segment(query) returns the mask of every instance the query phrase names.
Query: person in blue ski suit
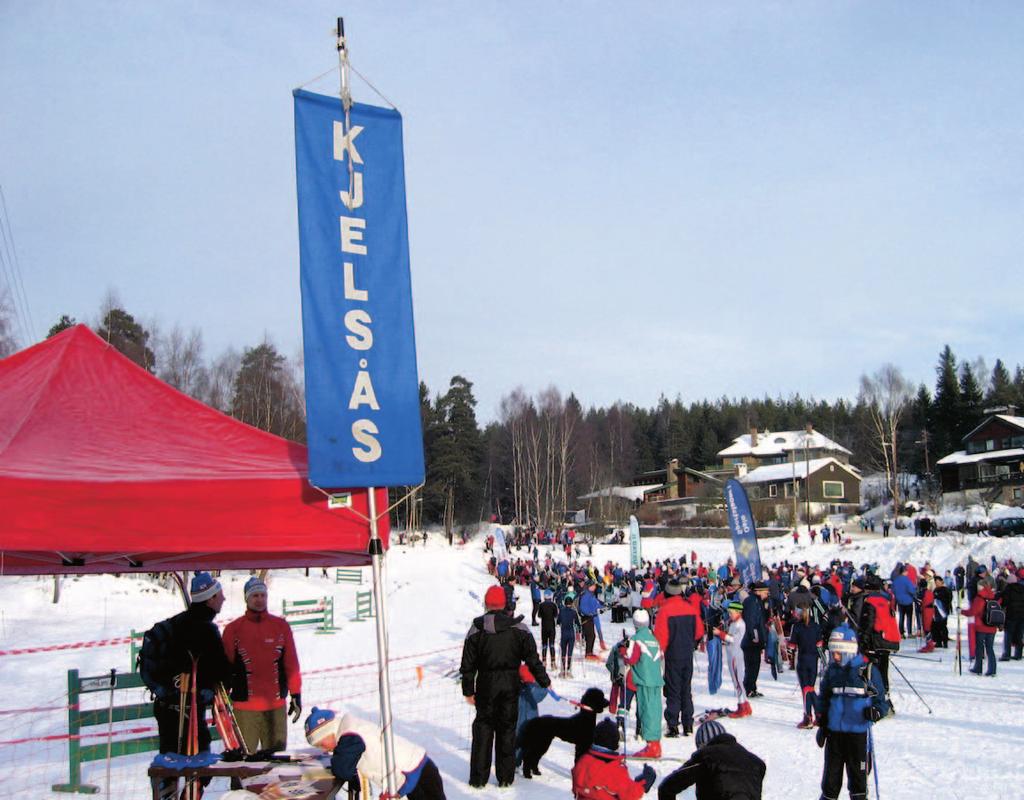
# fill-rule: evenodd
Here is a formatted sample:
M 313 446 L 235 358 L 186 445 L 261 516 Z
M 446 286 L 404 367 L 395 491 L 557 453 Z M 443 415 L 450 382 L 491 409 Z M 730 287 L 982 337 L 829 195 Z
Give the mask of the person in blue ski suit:
M 577 635 L 582 629 L 580 618 L 574 605 L 575 597 L 574 593 L 568 591 L 563 598 L 563 605 L 558 614 L 558 623 L 561 631 L 560 640 L 561 669 L 560 677 L 571 677 L 572 659 L 574 646 Z
M 793 624 L 789 638 L 789 648 L 795 651 L 795 666 L 799 683 L 802 691 L 803 705 L 803 719 L 797 726 L 805 729 L 813 727 L 812 717 L 815 701 L 815 690 L 821 659 L 820 655 L 823 644 L 823 628 L 814 618 L 807 607 L 801 609 Z
M 908 638 L 914 635 L 915 631 L 914 607 L 916 599 L 916 588 L 914 584 L 906 574 L 906 568 L 902 565 L 898 568 L 899 573 L 893 580 L 892 589 L 899 611 L 899 628 L 902 637 Z
M 865 800 L 871 755 L 868 751 L 868 737 L 871 725 L 889 712 L 879 671 L 858 652 L 856 635 L 851 628 L 841 625 L 832 631 L 829 641 L 830 663 L 822 679 L 815 709 L 820 726 L 816 736 L 817 745 L 825 749 L 820 800 L 838 800 L 845 770 L 850 800 Z
M 579 601 L 579 613 L 582 623 L 582 631 L 584 639 L 586 658 L 595 659 L 594 651 L 596 628 L 599 624 L 599 616 L 602 606 L 596 594 L 596 584 L 590 581 L 585 587 Z

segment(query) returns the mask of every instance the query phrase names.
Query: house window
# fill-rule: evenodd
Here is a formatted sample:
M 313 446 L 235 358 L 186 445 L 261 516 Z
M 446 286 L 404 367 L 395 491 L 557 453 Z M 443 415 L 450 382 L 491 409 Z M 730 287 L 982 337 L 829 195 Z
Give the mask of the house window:
M 768 497 L 776 497 L 778 494 L 778 486 L 775 484 L 769 484 L 768 489 Z
M 828 499 L 843 499 L 845 496 L 845 489 L 842 481 L 823 481 L 822 484 L 823 492 L 823 496 Z
M 1024 497 L 1024 489 L 1018 488 L 1013 488 L 1013 499 L 1018 500 Z
M 985 451 L 993 451 L 995 448 L 995 443 L 994 439 L 987 439 L 985 442 Z

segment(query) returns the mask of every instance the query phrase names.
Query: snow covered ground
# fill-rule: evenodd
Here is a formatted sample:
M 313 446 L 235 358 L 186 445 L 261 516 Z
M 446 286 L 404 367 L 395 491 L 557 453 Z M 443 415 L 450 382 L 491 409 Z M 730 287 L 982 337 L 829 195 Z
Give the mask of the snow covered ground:
M 0 784 L 2 797 L 54 797 L 49 786 L 67 780 L 66 703 L 67 669 L 77 668 L 86 676 L 130 668 L 127 644 L 16 654 L 12 650 L 127 636 L 178 610 L 180 599 L 144 578 L 99 576 L 65 580 L 60 603 L 52 605 L 52 579 L 0 577 Z M 563 799 L 569 795 L 570 747 L 556 742 L 541 765 L 544 775 L 529 782 L 519 777 L 513 789 L 472 791 L 466 786 L 471 708 L 463 702 L 458 684 L 444 674 L 459 658 L 460 643 L 489 583 L 479 543 L 450 549 L 437 538 L 427 546 L 394 547 L 389 558 L 389 626 L 397 733 L 422 743 L 441 768 L 449 798 L 511 797 Z M 893 660 L 933 709 L 931 715 L 894 670 L 891 677 L 897 716 L 878 724 L 875 733 L 882 796 L 894 800 L 925 797 L 936 791 L 953 798 L 1019 796 L 1020 754 L 1024 741 L 1019 709 L 1024 690 L 1024 662 L 1000 663 L 996 678 L 953 674 L 952 652 L 938 652 L 941 662 L 901 658 Z M 271 609 L 279 611 L 281 600 L 334 596 L 339 632 L 330 636 L 302 630 L 296 636 L 305 678 L 303 702 L 376 714 L 374 623 L 352 621 L 357 587 L 294 570 L 270 574 Z M 818 797 L 822 757 L 812 733 L 794 728 L 802 710 L 794 674 L 786 671 L 774 682 L 765 668 L 758 685 L 765 697 L 754 701 L 754 716 L 724 725 L 768 764 L 764 798 Z M 789 538 L 762 541 L 762 560 L 769 564 L 784 559 L 827 563 L 832 557 L 874 563 L 887 572 L 896 561 L 929 562 L 941 572 L 973 555 L 976 560 L 1024 559 L 1024 540 L 947 536 L 924 539 L 854 535 L 853 546 L 794 544 Z M 644 558 L 658 558 L 696 551 L 702 560 L 718 563 L 733 553 L 727 540 L 644 539 Z M 110 797 L 146 797 L 146 754 L 112 759 Z M 716 697 L 707 692 L 706 660 L 699 655 L 693 688 L 696 709 L 735 704 L 727 676 Z M 564 697 L 578 698 L 590 684 L 608 690 L 607 673 L 596 663 L 570 681 L 554 680 Z M 227 600 L 220 619 L 226 622 L 241 613 L 243 573 L 223 577 Z M 83 765 L 84 780 L 106 790 L 106 764 L 101 760 Z M 684 760 L 693 750 L 693 739 L 664 740 L 665 756 Z M 595 546 L 593 561 L 629 559 L 626 546 Z M 97 692 L 82 701 L 86 708 L 107 707 L 110 695 Z M 545 699 L 541 713 L 571 714 L 569 706 Z M 616 641 L 622 628 L 603 618 L 606 641 Z M 87 729 L 94 737 L 82 743 L 106 743 L 106 727 Z M 290 727 L 290 744 L 303 745 L 301 724 Z M 124 692 L 116 703 L 142 701 L 142 693 Z M 679 764 L 668 760 L 654 767 L 663 775 Z M 214 798 L 228 786 L 214 783 L 206 797 Z M 124 724 L 137 729 L 152 720 Z M 530 609 L 526 596 L 519 607 Z

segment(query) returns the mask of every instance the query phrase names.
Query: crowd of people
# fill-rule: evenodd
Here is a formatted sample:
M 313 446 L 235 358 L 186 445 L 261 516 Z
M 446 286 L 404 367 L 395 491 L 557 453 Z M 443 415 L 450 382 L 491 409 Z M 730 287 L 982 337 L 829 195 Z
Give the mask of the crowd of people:
M 584 733 L 573 733 L 576 753 L 571 785 L 575 798 L 639 798 L 657 783 L 652 763 L 662 758 L 662 739 L 694 736 L 696 748 L 684 765 L 662 778 L 658 800 L 668 800 L 693 784 L 701 798 L 760 798 L 765 764 L 724 729 L 723 718 L 738 720 L 755 715 L 762 669 L 794 671 L 801 690 L 797 727 L 817 730 L 816 741 L 823 749 L 822 798 L 838 798 L 844 777 L 852 799 L 864 797 L 871 761 L 870 726 L 894 713 L 890 689 L 890 657 L 903 647 L 924 651 L 950 647 L 949 616 L 959 605 L 967 619 L 972 673 L 994 677 L 999 660 L 1021 659 L 1024 628 L 1024 569 L 1011 562 L 967 563 L 940 574 L 929 565 L 899 564 L 885 577 L 876 566 L 834 558 L 826 565 L 782 561 L 764 569 L 762 579 L 744 584 L 732 559 L 716 566 L 699 559 L 696 552 L 634 566 L 570 557 L 577 546 L 574 537 L 562 534 L 512 539 L 513 555 L 488 540 L 488 567 L 495 579 L 464 641 L 460 670 L 462 695 L 475 707 L 468 780 L 470 787 L 486 786 L 493 768 L 499 786 L 511 785 L 521 764 L 526 778 L 536 773 L 553 732 L 539 751 L 531 738 L 546 726 L 525 727 L 546 695 L 560 701 L 547 671 L 572 678 L 575 658 L 598 662 L 607 670 L 609 701 L 600 687 L 590 687 L 580 703 Z M 191 731 L 193 749 L 210 750 L 207 711 L 224 688 L 229 693 L 246 753 L 272 753 L 286 747 L 287 715 L 297 721 L 302 713 L 301 671 L 289 624 L 267 612 L 267 585 L 256 575 L 245 584 L 246 612 L 219 632 L 214 621 L 225 599 L 217 579 L 201 572 L 192 579 L 190 607 L 147 632 L 140 657 L 140 674 L 153 693 L 162 753 L 184 752 L 183 731 Z M 309 742 L 329 753 L 333 775 L 353 787 L 361 774 L 383 782 L 379 727 L 350 713 L 314 708 L 304 724 Z M 401 779 L 398 795 L 420 800 L 444 799 L 442 775 L 421 746 L 396 739 L 395 756 Z M 692 684 L 696 652 L 707 653 L 710 682 L 728 675 L 736 698 L 733 708 L 695 711 Z M 643 746 L 629 755 L 622 748 L 630 713 Z M 606 638 L 601 619 L 607 613 L 613 623 L 628 623 L 620 639 Z M 518 616 L 516 586 L 531 607 Z M 645 767 L 631 776 L 626 765 L 634 759 Z M 995 657 L 995 639 L 1003 631 L 1002 656 Z
M 744 584 L 732 560 L 714 566 L 699 559 L 695 552 L 634 567 L 556 556 L 537 541 L 524 540 L 509 552 L 493 552 L 487 565 L 498 582 L 491 590 L 488 614 L 513 621 L 530 658 L 527 682 L 551 687 L 546 667 L 572 678 L 574 647 L 582 646 L 584 659 L 604 662 L 610 676 L 611 714 L 635 711 L 636 732 L 645 744 L 628 758 L 645 760 L 661 758 L 661 739 L 687 736 L 723 716 L 738 720 L 755 713 L 761 667 L 794 670 L 801 689 L 798 728 L 817 729 L 816 741 L 824 750 L 822 798 L 837 798 L 845 775 L 851 798 L 864 797 L 871 760 L 867 753 L 871 725 L 895 713 L 890 690 L 890 657 L 902 648 L 926 652 L 951 646 L 947 619 L 961 603 L 969 622 L 967 634 L 974 674 L 995 675 L 995 631 L 1004 630 L 1002 659 L 1020 658 L 1024 616 L 1024 570 L 1014 563 L 966 564 L 940 574 L 929 565 L 899 564 L 886 576 L 875 565 L 834 558 L 826 565 L 782 561 L 764 570 L 763 579 Z M 695 714 L 692 696 L 694 654 L 706 650 L 710 667 L 730 675 L 736 700 L 733 708 Z M 507 704 L 505 745 L 495 744 L 504 767 L 497 779 L 502 786 L 512 782 L 516 693 L 505 685 L 500 702 Z M 463 656 L 463 693 L 479 704 L 480 663 Z M 607 646 L 600 623 L 606 611 L 614 622 L 632 621 L 633 635 Z M 578 758 L 572 787 L 577 797 L 605 796 L 584 785 L 595 764 L 582 769 Z M 611 769 L 610 732 L 593 757 Z M 517 618 L 515 584 L 530 598 L 530 609 Z M 659 797 L 674 797 L 681 780 L 663 781 Z M 700 797 L 760 797 L 707 789 Z M 539 627 L 540 648 L 524 635 L 532 625 Z M 488 777 L 476 768 L 469 782 L 477 786 Z M 521 665 L 512 659 L 502 667 L 513 677 Z M 648 790 L 651 783 L 635 775 L 630 782 Z M 490 746 L 474 738 L 473 749 Z M 551 540 L 564 551 L 563 537 Z

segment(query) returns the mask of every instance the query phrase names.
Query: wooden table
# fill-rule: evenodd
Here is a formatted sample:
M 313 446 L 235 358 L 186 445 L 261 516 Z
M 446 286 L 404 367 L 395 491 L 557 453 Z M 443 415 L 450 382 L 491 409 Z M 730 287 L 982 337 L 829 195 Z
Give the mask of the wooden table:
M 151 782 L 152 800 L 177 800 L 179 790 L 178 784 L 181 779 L 200 779 L 208 777 L 238 778 L 246 790 L 253 792 L 264 800 L 276 800 L 287 798 L 307 797 L 311 800 L 333 800 L 342 786 L 320 760 L 298 762 L 219 762 L 206 767 L 177 769 L 166 767 L 149 767 L 148 774 Z M 161 785 L 165 780 L 174 782 L 161 791 Z M 309 795 L 299 793 L 302 787 L 308 788 Z

